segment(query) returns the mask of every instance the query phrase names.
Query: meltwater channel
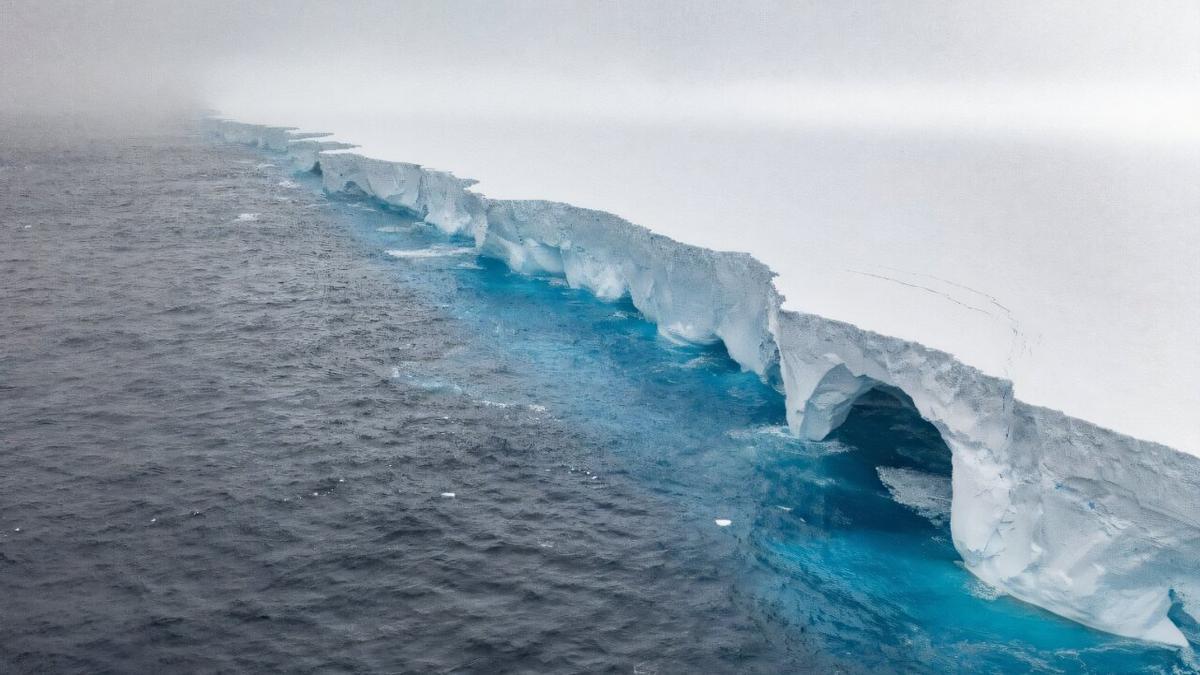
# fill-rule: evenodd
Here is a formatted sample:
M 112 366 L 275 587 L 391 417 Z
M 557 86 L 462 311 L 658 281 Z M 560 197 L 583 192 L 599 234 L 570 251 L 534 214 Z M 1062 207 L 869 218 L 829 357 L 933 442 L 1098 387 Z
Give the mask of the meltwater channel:
M 8 228 L 6 353 L 4 517 L 0 569 L 23 621 L 0 626 L 0 647 L 15 670 L 121 670 L 168 666 L 196 669 L 384 670 L 394 672 L 1192 672 L 1191 654 L 1103 634 L 994 593 L 961 568 L 948 533 L 949 452 L 934 429 L 888 391 L 867 396 L 829 441 L 808 443 L 787 435 L 782 397 L 716 349 L 665 340 L 628 302 L 603 302 L 556 279 L 525 277 L 377 201 L 323 195 L 317 176 L 289 174 L 272 154 L 205 142 L 190 130 L 146 138 L 103 138 L 81 155 L 33 146 L 6 162 Z M 51 194 L 62 214 L 22 212 L 16 194 Z M 63 331 L 50 317 L 54 303 L 67 303 L 80 328 Z M 45 291 L 82 277 L 72 263 L 91 271 L 65 295 Z M 152 287 L 174 288 L 170 306 L 156 306 Z M 105 466 L 102 481 L 78 468 Z

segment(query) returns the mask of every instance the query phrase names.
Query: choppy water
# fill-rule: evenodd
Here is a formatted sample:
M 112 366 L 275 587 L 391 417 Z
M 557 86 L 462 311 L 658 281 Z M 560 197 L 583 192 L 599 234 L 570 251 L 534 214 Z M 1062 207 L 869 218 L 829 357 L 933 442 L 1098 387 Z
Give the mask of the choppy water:
M 720 350 L 681 347 L 662 340 L 628 303 L 604 303 L 553 280 L 522 278 L 378 204 L 324 198 L 311 178 L 289 176 L 268 157 L 243 148 L 207 145 L 187 128 L 140 136 L 38 137 L 10 127 L 0 155 L 0 657 L 7 671 L 269 670 L 427 672 L 705 672 L 1188 671 L 1190 656 L 1100 634 L 990 592 L 958 566 L 943 513 L 949 454 L 933 430 L 902 404 L 882 393 L 863 403 L 831 441 L 805 444 L 784 435 L 780 395 L 739 370 Z

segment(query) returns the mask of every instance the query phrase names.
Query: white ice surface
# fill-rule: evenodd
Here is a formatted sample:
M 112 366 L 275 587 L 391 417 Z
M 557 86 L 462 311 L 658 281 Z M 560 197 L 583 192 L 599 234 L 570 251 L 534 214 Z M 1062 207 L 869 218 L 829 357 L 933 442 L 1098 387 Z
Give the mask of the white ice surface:
M 747 251 L 779 274 L 774 285 L 787 298 L 784 305 L 949 352 L 965 363 L 1013 382 L 1016 397 L 1134 436 L 1200 454 L 1200 271 L 1200 147 L 1036 136 L 971 136 L 837 131 L 763 130 L 630 124 L 568 125 L 563 123 L 381 118 L 357 114 L 225 109 L 232 117 L 338 132 L 331 139 L 358 143 L 357 154 L 424 165 L 481 181 L 473 189 L 494 199 L 548 199 L 607 211 L 678 240 L 712 249 Z

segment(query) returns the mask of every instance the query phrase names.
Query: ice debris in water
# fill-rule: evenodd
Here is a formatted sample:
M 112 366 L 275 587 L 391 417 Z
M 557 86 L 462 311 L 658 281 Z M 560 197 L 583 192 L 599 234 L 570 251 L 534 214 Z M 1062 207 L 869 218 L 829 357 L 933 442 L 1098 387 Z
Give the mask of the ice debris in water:
M 456 497 L 456 493 L 454 492 L 443 492 L 439 495 L 444 498 L 454 498 Z
M 714 522 L 719 527 L 727 527 L 731 525 L 732 521 L 728 519 L 715 519 Z
M 398 249 L 386 250 L 385 253 L 392 257 L 406 259 L 429 258 L 434 258 L 473 254 L 475 253 L 475 249 L 470 247 L 455 247 L 443 245 L 435 245 L 428 248 L 422 249 Z
M 889 492 L 893 500 L 910 508 L 936 525 L 941 526 L 948 522 L 950 517 L 952 492 L 950 476 L 943 476 L 905 468 L 877 467 L 878 476 Z
M 1001 591 L 974 577 L 967 580 L 967 592 L 974 597 L 987 601 L 994 601 L 1004 594 Z
M 236 218 L 236 222 L 251 222 L 259 220 L 260 214 L 256 213 L 240 213 Z

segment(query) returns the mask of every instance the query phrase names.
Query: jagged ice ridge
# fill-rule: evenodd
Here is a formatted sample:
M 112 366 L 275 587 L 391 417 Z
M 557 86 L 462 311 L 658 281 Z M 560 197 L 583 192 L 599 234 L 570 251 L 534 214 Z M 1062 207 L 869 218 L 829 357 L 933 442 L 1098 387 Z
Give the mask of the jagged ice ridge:
M 1086 625 L 1124 636 L 1184 647 L 1188 640 L 1168 615 L 1173 605 L 1193 616 L 1200 614 L 1200 458 L 1162 445 L 1136 439 L 1014 398 L 1012 382 L 985 374 L 943 352 L 811 314 L 784 310 L 771 270 L 748 254 L 714 251 L 677 242 L 605 212 L 538 200 L 491 200 L 469 189 L 475 182 L 413 164 L 378 160 L 347 152 L 349 144 L 318 140 L 319 134 L 297 134 L 287 128 L 210 119 L 208 128 L 216 138 L 286 154 L 295 172 L 319 171 L 327 192 L 361 194 L 413 213 L 446 234 L 471 238 L 480 254 L 501 260 L 518 273 L 555 275 L 608 301 L 626 296 L 667 338 L 694 343 L 722 343 L 734 360 L 784 392 L 789 429 L 802 438 L 821 441 L 840 425 L 859 396 L 879 387 L 901 395 L 937 428 L 952 453 L 951 531 L 954 545 L 971 573 L 1000 591 Z

